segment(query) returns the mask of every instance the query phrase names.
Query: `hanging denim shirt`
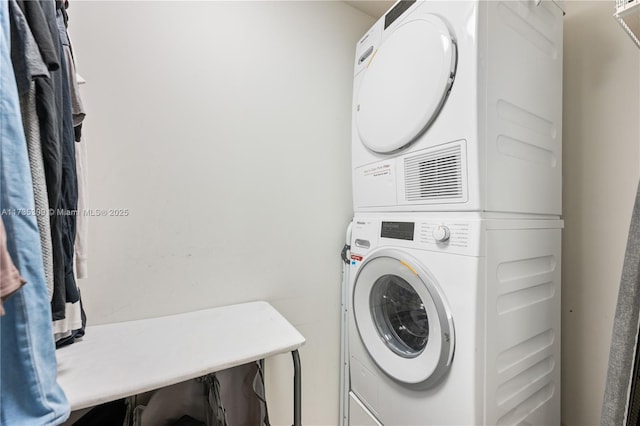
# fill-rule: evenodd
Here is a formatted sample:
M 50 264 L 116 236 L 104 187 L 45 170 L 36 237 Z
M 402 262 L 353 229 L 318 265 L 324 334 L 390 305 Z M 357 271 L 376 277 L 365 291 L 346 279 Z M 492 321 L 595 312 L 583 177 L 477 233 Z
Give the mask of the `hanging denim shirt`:
M 4 305 L 6 312 L 0 323 L 0 425 L 58 425 L 69 416 L 69 406 L 63 391 L 56 382 L 57 368 L 51 322 L 51 312 L 44 275 L 38 227 L 34 214 L 34 199 L 25 138 L 20 115 L 18 95 L 10 57 L 8 2 L 1 1 L 0 6 L 0 211 L 7 235 L 7 248 L 14 262 L 27 284 L 15 293 Z

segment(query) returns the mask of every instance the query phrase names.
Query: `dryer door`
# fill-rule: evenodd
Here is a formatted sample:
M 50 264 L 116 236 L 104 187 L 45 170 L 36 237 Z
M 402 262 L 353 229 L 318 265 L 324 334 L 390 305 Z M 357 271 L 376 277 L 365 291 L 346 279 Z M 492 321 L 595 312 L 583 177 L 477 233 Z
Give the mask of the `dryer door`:
M 440 17 L 430 14 L 424 14 L 405 22 L 395 29 L 382 44 L 377 51 L 373 53 L 365 71 L 357 97 L 355 119 L 358 133 L 363 144 L 372 151 L 380 153 L 391 153 L 411 143 L 427 129 L 435 119 L 443 106 L 455 76 L 457 57 L 455 42 L 446 24 Z
M 405 252 L 387 249 L 374 253 L 363 263 L 355 279 L 353 290 L 353 311 L 359 335 L 371 358 L 385 373 L 395 380 L 419 388 L 426 388 L 435 384 L 449 368 L 453 357 L 455 342 L 453 320 L 441 290 L 429 272 Z

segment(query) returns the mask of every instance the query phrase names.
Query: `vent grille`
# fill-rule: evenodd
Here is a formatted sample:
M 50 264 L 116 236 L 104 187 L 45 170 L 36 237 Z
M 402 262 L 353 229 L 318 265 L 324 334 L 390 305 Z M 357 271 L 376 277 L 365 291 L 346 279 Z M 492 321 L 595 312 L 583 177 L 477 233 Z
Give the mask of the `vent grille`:
M 407 201 L 463 199 L 462 149 L 460 143 L 440 150 L 427 152 L 405 159 L 405 173 L 406 197 Z

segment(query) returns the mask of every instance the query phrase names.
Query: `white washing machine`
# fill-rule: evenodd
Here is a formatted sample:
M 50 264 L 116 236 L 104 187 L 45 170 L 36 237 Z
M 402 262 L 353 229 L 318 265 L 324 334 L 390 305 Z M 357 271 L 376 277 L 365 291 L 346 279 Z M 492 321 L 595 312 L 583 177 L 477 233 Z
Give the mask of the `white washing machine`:
M 540 214 L 559 216 L 561 212 L 561 176 L 563 12 L 556 2 L 548 0 L 508 0 L 504 1 L 399 1 L 358 41 L 356 49 L 352 117 L 352 152 L 354 207 L 355 212 L 380 211 L 483 211 Z
M 357 214 L 353 221 L 349 278 L 350 304 L 348 308 L 349 387 L 348 418 L 350 426 L 375 425 L 395 426 L 410 425 L 560 425 L 560 292 L 561 220 L 509 219 L 477 213 L 461 213 L 442 216 L 436 213 Z

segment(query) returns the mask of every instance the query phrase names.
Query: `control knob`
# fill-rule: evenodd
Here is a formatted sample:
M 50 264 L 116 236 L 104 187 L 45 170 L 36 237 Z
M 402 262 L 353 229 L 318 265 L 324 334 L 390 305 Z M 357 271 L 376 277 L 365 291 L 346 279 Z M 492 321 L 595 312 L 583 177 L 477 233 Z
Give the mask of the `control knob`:
M 444 225 L 437 225 L 433 230 L 432 234 L 436 242 L 440 243 L 448 241 L 450 237 L 450 231 L 448 227 Z

